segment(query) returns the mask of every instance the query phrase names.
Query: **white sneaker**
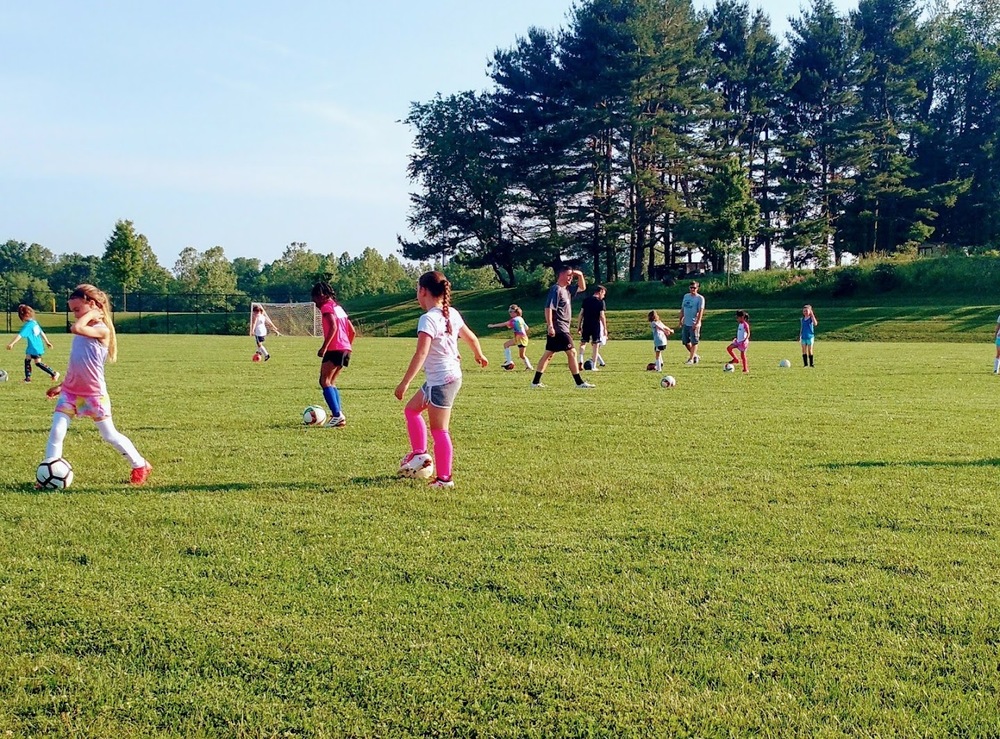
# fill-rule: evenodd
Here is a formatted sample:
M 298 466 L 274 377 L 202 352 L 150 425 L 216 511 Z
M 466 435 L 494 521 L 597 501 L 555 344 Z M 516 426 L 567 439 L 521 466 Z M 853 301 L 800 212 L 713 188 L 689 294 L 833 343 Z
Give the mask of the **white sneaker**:
M 689 359 L 684 362 L 685 365 L 691 365 L 695 364 L 695 361 L 694 360 L 689 358 Z
M 574 386 L 578 389 L 591 389 L 596 387 L 596 385 L 585 381 Z
M 525 365 L 525 370 L 528 371 L 534 371 L 534 369 L 533 365 L 529 362 L 528 361 Z
M 433 488 L 454 488 L 455 484 L 453 480 L 445 480 L 441 478 L 436 478 L 428 484 L 428 487 Z
M 433 467 L 433 460 L 430 454 L 409 452 L 401 461 L 398 472 L 405 477 L 418 477 L 427 476 L 427 472 Z
M 60 380 L 61 375 L 58 371 L 56 372 L 55 372 L 52 378 L 52 383 L 56 383 Z
M 540 382 L 538 383 L 531 383 L 531 388 L 544 388 L 547 386 Z
M 338 416 L 331 416 L 327 422 L 324 425 L 325 428 L 341 428 L 346 426 L 346 416 L 342 414 Z
M 694 357 L 694 364 L 698 364 L 700 361 L 700 356 L 696 354 Z

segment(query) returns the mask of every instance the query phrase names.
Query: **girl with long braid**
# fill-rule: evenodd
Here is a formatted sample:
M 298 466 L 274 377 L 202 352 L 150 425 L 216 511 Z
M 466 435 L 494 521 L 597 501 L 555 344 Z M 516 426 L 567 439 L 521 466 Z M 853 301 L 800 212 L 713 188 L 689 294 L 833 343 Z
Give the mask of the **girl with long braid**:
M 436 457 L 436 478 L 430 482 L 430 487 L 449 488 L 454 486 L 452 479 L 453 447 L 449 431 L 451 410 L 462 383 L 462 374 L 457 339 L 462 338 L 474 352 L 476 363 L 485 368 L 489 363 L 483 353 L 477 336 L 464 322 L 458 310 L 451 307 L 451 284 L 441 272 L 433 271 L 422 274 L 418 281 L 417 300 L 424 312 L 417 325 L 418 337 L 416 350 L 404 375 L 393 394 L 402 401 L 411 383 L 423 367 L 427 380 L 405 407 L 404 411 L 411 450 L 401 461 L 399 473 L 408 477 L 423 477 L 434 467 Z M 426 425 L 422 417 L 424 410 L 427 414 L 434 443 L 435 459 L 428 454 Z
M 107 294 L 92 285 L 82 283 L 71 293 L 68 300 L 68 307 L 76 319 L 70 329 L 73 336 L 65 378 L 62 383 L 50 387 L 45 394 L 52 399 L 58 396 L 44 459 L 62 458 L 63 444 L 72 417 L 88 417 L 94 420 L 100 435 L 126 458 L 131 466 L 130 484 L 141 485 L 145 483 L 152 468 L 148 461 L 140 455 L 132 442 L 115 428 L 111 414 L 111 406 L 104 375 L 104 366 L 107 361 L 115 362 L 117 358 L 117 341 Z

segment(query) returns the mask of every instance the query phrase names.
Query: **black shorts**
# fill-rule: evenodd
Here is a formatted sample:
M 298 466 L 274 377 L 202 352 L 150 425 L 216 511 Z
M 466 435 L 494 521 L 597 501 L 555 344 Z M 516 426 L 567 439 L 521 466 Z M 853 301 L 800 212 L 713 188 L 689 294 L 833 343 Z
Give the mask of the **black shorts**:
M 596 326 L 590 326 L 584 325 L 582 330 L 581 339 L 582 343 L 592 343 L 590 344 L 600 343 L 601 339 L 601 328 L 599 324 Z
M 554 336 L 548 336 L 546 341 L 545 350 L 552 352 L 562 352 L 574 350 L 573 340 L 569 333 L 557 331 Z
M 348 367 L 351 357 L 351 352 L 342 350 L 328 350 L 323 357 L 323 363 L 331 363 L 337 366 L 344 367 Z

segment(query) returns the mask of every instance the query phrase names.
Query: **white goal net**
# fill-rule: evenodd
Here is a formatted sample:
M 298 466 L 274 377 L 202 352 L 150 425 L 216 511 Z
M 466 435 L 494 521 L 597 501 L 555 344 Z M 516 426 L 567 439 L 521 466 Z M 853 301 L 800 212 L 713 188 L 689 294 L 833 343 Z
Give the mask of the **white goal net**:
M 258 303 L 266 312 L 272 322 L 283 335 L 296 336 L 322 336 L 322 322 L 320 313 L 313 302 L 306 302 L 302 303 Z

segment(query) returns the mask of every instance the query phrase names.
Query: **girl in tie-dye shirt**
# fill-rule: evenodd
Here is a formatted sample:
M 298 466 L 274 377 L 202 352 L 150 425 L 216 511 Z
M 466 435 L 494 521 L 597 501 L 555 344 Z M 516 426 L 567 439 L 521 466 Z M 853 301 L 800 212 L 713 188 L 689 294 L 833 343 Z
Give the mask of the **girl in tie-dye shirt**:
M 139 454 L 132 442 L 115 428 L 111 415 L 111 406 L 104 375 L 104 363 L 117 360 L 117 340 L 107 295 L 92 285 L 82 284 L 69 295 L 68 306 L 76 319 L 70 330 L 73 336 L 66 375 L 62 383 L 50 387 L 46 393 L 49 398 L 58 398 L 46 450 L 46 460 L 62 457 L 64 440 L 72 417 L 88 417 L 94 420 L 101 437 L 122 454 L 131 464 L 130 484 L 141 485 L 145 483 L 152 468 L 148 461 Z

